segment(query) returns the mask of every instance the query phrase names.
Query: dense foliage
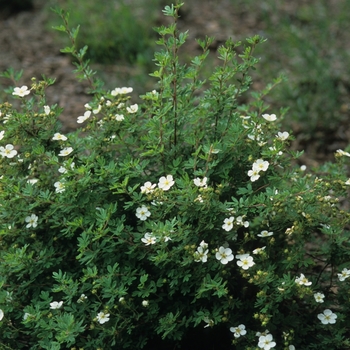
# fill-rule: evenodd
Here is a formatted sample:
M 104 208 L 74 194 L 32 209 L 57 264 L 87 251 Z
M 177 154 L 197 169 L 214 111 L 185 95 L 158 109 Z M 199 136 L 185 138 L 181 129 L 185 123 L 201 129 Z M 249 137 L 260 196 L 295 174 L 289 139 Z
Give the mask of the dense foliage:
M 134 104 L 128 96 L 133 88 L 121 87 L 105 92 L 84 59 L 86 49 L 76 50 L 77 30 L 70 30 L 65 12 L 58 10 L 65 23 L 57 29 L 68 33 L 73 45 L 62 50 L 74 55 L 78 77 L 91 83 L 92 100 L 78 121 L 84 128 L 62 135 L 58 118 L 62 108 L 47 105 L 45 91 L 54 81 L 48 78 L 33 79 L 30 87 L 20 85 L 8 91 L 21 104 L 0 103 L 1 230 L 0 235 L 0 342 L 3 349 L 138 349 L 160 342 L 157 348 L 174 349 L 195 340 L 190 349 L 199 349 L 200 341 L 211 329 L 205 350 L 213 341 L 218 349 L 345 349 L 350 346 L 348 316 L 350 310 L 348 278 L 350 274 L 347 196 L 350 183 L 347 176 L 348 152 L 337 150 L 335 163 L 326 164 L 314 174 L 294 164 L 297 155 L 288 148 L 293 136 L 280 127 L 287 110 L 270 111 L 263 99 L 281 78 L 260 92 L 251 92 L 253 99 L 249 104 L 242 104 L 251 84 L 249 73 L 258 63 L 253 50 L 265 40 L 257 36 L 250 38 L 244 43 L 228 41 L 217 50 L 223 65 L 215 68 L 205 88 L 200 73 L 211 42 L 210 37 L 198 42 L 204 52 L 186 65 L 181 63 L 180 48 L 186 42 L 187 33 L 178 33 L 176 23 L 180 5 L 165 7 L 164 14 L 175 19 L 172 25 L 158 28 L 160 51 L 155 54 L 157 89 L 142 96 L 143 105 Z M 4 74 L 15 80 L 21 77 L 10 70 Z

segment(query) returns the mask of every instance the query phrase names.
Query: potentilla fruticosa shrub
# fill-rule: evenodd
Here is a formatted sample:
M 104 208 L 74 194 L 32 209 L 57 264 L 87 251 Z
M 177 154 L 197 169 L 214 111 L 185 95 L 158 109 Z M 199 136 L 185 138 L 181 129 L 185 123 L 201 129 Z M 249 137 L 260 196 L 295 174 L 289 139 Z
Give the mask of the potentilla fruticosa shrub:
M 173 18 L 173 25 L 158 28 L 160 49 L 155 55 L 157 89 L 142 95 L 143 104 L 135 104 L 129 97 L 133 87 L 118 87 L 110 91 L 104 90 L 83 58 L 87 48 L 78 51 L 75 46 L 77 30 L 69 28 L 65 12 L 57 10 L 65 22 L 58 29 L 68 33 L 73 45 L 62 50 L 74 55 L 77 77 L 90 81 L 92 98 L 83 115 L 76 116 L 81 129 L 64 135 L 57 119 L 64 106 L 48 105 L 44 92 L 54 81 L 48 78 L 34 79 L 27 86 L 22 83 L 9 90 L 9 100 L 1 103 L 0 160 L 1 173 L 0 194 L 0 343 L 2 349 L 175 349 L 179 347 L 195 349 L 349 349 L 350 282 L 348 191 L 350 183 L 347 173 L 350 154 L 343 150 L 337 150 L 334 162 L 325 165 L 315 173 L 293 164 L 298 154 L 290 150 L 291 134 L 280 125 L 287 111 L 270 111 L 264 98 L 280 79 L 259 92 L 250 92 L 251 79 L 249 73 L 258 63 L 253 50 L 265 40 L 257 36 L 249 38 L 243 43 L 229 40 L 217 50 L 222 64 L 215 68 L 207 82 L 201 78 L 201 69 L 212 39 L 197 40 L 204 51 L 187 65 L 182 63 L 181 47 L 186 41 L 187 33 L 179 33 L 176 26 L 180 5 L 165 7 L 164 14 Z M 20 78 L 10 69 L 5 75 L 12 78 Z M 248 104 L 240 103 L 247 94 L 252 94 Z

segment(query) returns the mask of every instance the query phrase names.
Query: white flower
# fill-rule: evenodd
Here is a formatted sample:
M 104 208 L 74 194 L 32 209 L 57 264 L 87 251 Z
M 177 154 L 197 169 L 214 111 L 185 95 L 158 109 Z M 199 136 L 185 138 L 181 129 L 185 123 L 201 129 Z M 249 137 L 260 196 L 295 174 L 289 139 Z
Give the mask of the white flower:
M 121 90 L 121 94 L 125 94 L 130 93 L 134 90 L 133 89 L 132 87 L 122 87 Z
M 350 277 L 350 270 L 349 270 L 346 268 L 344 268 L 341 273 L 336 274 L 338 275 L 338 277 L 339 281 L 343 281 L 349 277 Z
M 273 232 L 269 232 L 266 230 L 262 230 L 264 231 L 260 231 L 262 232 L 256 236 L 262 237 L 266 237 L 274 235 L 273 234 Z
M 256 170 L 260 172 L 261 171 L 266 171 L 268 169 L 269 163 L 268 161 L 264 161 L 263 159 L 258 159 L 253 163 L 252 170 Z
M 254 254 L 261 254 L 264 249 L 265 251 L 266 246 L 263 247 L 254 249 L 252 252 Z
M 350 185 L 350 177 L 345 183 L 345 185 Z
M 251 181 L 253 182 L 259 179 L 260 178 L 259 171 L 260 170 L 254 169 L 248 171 L 248 176 L 249 176 Z
M 332 324 L 336 323 L 337 315 L 334 313 L 329 309 L 325 309 L 323 312 L 323 313 L 317 315 L 318 319 L 323 323 L 321 324 Z
M 23 86 L 21 87 L 16 87 L 14 88 L 14 92 L 11 94 L 16 95 L 22 97 L 26 96 L 26 95 L 30 94 L 30 89 L 29 91 L 27 86 Z
M 95 114 L 98 114 L 101 110 L 102 106 L 100 103 L 97 108 L 93 110 L 94 115 Z
M 291 235 L 294 231 L 294 224 L 291 228 L 287 228 L 285 232 L 287 235 Z
M 64 183 L 57 181 L 59 182 L 55 182 L 54 185 L 55 188 L 56 186 L 55 192 L 57 193 L 61 193 L 65 191 L 65 187 Z
M 207 177 L 205 177 L 202 179 L 201 179 L 197 177 L 198 178 L 196 178 L 193 180 L 194 184 L 198 187 L 202 187 L 206 186 L 207 181 Z
M 204 317 L 203 321 L 207 324 L 204 326 L 204 328 L 211 327 L 214 325 L 214 320 L 210 319 L 208 318 L 210 317 Z
M 339 148 L 336 152 L 336 156 L 345 156 L 350 157 L 350 154 L 349 153 L 344 151 L 340 149 Z
M 224 219 L 224 224 L 222 226 L 223 229 L 228 232 L 228 231 L 232 230 L 234 221 L 235 218 L 232 216 L 229 218 Z
M 63 174 L 67 173 L 67 169 L 65 167 L 61 166 L 60 167 L 58 170 L 59 172 Z
M 28 228 L 33 227 L 33 228 L 37 227 L 38 216 L 34 215 L 36 214 L 31 214 L 31 216 L 27 216 L 25 219 L 25 222 L 29 223 L 25 226 Z
M 3 119 L 3 123 L 5 124 L 10 120 L 11 116 L 10 114 L 6 114 L 5 118 L 4 116 Z
M 152 183 L 148 181 L 149 182 L 145 182 L 143 186 L 141 186 L 141 193 L 145 193 L 146 194 L 151 193 L 153 192 L 156 185 L 157 184 L 152 184 Z
M 230 331 L 235 334 L 234 335 L 235 338 L 239 338 L 241 336 L 245 335 L 247 333 L 245 329 L 245 325 L 242 324 L 236 327 L 232 327 L 231 326 Z
M 248 134 L 248 136 L 247 134 L 248 138 L 254 141 L 255 140 L 259 141 L 260 140 L 260 136 L 259 135 L 255 136 L 254 134 Z
M 33 316 L 29 313 L 24 313 L 23 318 L 24 322 L 25 321 L 30 317 L 31 317 Z
M 51 111 L 50 106 L 45 105 L 44 107 L 44 111 L 46 115 L 49 115 L 50 111 Z
M 207 248 L 208 248 L 208 244 L 206 242 L 202 241 L 197 249 L 198 250 L 194 253 L 195 261 L 196 262 L 207 262 L 207 255 L 209 251 Z
M 168 175 L 165 177 L 166 176 L 162 176 L 159 180 L 158 187 L 164 191 L 166 191 L 170 189 L 174 184 L 173 176 L 172 175 Z
M 115 117 L 116 120 L 119 121 L 123 121 L 125 119 L 123 115 L 121 114 L 116 114 Z
M 288 350 L 295 350 L 295 346 L 293 345 L 289 345 Z
M 67 139 L 67 137 L 59 133 L 55 133 L 52 139 L 53 140 L 57 140 L 66 141 Z
M 115 89 L 111 91 L 111 95 L 113 96 L 117 96 L 120 92 L 119 93 L 120 89 L 121 88 L 115 88 Z
M 0 134 L 0 140 L 2 140 L 4 136 L 5 131 L 1 131 Z
M 0 321 L 3 319 L 4 315 L 3 309 L 2 311 L 0 308 Z
M 263 335 L 259 337 L 259 341 L 258 346 L 259 347 L 265 350 L 269 350 L 274 347 L 276 346 L 276 344 L 273 340 L 273 336 L 270 334 L 266 334 L 268 335 Z
M 243 221 L 243 217 L 242 216 L 238 216 L 236 219 L 237 226 L 238 225 L 240 225 L 246 227 L 246 228 L 249 227 L 249 222 L 247 221 Z
M 83 303 L 87 298 L 88 297 L 84 294 L 81 294 L 81 295 L 77 301 L 77 303 Z
M 248 116 L 245 116 L 241 115 L 240 117 L 242 120 L 242 126 L 247 129 L 249 128 L 249 124 L 250 124 L 248 120 L 252 117 Z
M 324 302 L 323 298 L 324 300 L 325 296 L 323 293 L 318 293 L 320 292 L 314 294 L 315 301 L 319 303 L 323 303 Z
M 222 264 L 226 264 L 234 259 L 234 257 L 230 248 L 225 248 L 222 246 L 221 246 L 216 254 L 216 259 L 218 259 Z
M 111 91 L 111 95 L 113 96 L 117 96 L 119 94 L 125 94 L 130 93 L 134 90 L 133 89 L 132 87 L 123 87 L 121 88 L 115 88 L 115 89 Z
M 33 185 L 34 184 L 38 182 L 39 180 L 35 178 L 31 179 L 28 179 L 27 182 L 28 183 Z
M 103 312 L 99 312 L 97 315 L 97 321 L 101 324 L 103 324 L 109 321 L 109 316 L 111 315 Z
M 143 300 L 142 303 L 143 308 L 144 307 L 148 307 L 149 305 L 149 301 L 147 300 Z
M 286 132 L 277 132 L 279 133 L 275 136 L 282 141 L 286 141 L 284 140 L 288 139 L 289 135 L 289 133 L 285 131 Z
M 218 149 L 217 149 L 210 147 L 209 154 L 217 154 L 222 150 Z
M 203 203 L 204 200 L 203 199 L 202 195 L 199 194 L 195 200 L 194 201 L 194 202 L 198 202 Z
M 56 301 L 52 302 L 50 304 L 50 309 L 57 309 L 61 308 L 62 304 L 63 306 L 63 301 L 58 302 Z
M 129 113 L 136 113 L 138 110 L 138 105 L 136 104 L 132 105 L 131 106 L 126 108 Z
M 68 170 L 67 169 L 65 166 L 60 166 L 60 169 L 59 167 L 58 171 L 63 174 L 67 173 Z M 73 162 L 70 164 L 70 168 L 73 170 L 75 167 L 75 162 Z M 64 165 L 66 165 L 66 162 L 64 162 Z
M 208 245 L 203 239 L 200 244 L 200 247 L 204 248 L 202 249 L 207 249 Z
M 309 282 L 307 278 L 304 276 L 305 275 L 301 273 L 300 277 L 296 278 L 295 282 L 299 284 L 300 285 L 310 286 L 312 283 L 313 282 Z
M 272 115 L 267 114 L 263 114 L 262 116 L 265 120 L 270 121 L 275 121 L 277 118 L 275 114 L 270 114 Z
M 77 120 L 77 123 L 82 123 L 86 121 L 91 115 L 91 111 L 89 110 L 85 112 L 83 116 L 79 116 Z
M 13 145 L 12 144 L 8 144 L 4 147 L 0 147 L 0 155 L 4 156 L 2 157 L 12 158 L 17 155 L 17 151 L 15 150 Z
M 152 233 L 147 233 L 149 232 L 145 233 L 144 238 L 141 239 L 142 242 L 146 244 L 144 245 L 149 245 L 154 244 L 156 243 L 156 239 L 153 235 Z
M 252 257 L 248 254 L 239 254 L 241 255 L 236 255 L 236 258 L 240 260 L 237 261 L 237 265 L 241 267 L 242 269 L 246 270 L 255 265 L 254 260 L 253 262 L 253 257 Z
M 59 156 L 66 156 L 73 152 L 73 148 L 71 147 L 64 147 L 66 148 L 62 149 L 58 155 Z
M 136 209 L 136 215 L 139 219 L 143 221 L 147 220 L 147 219 L 151 214 L 147 207 L 143 205 L 143 206 Z

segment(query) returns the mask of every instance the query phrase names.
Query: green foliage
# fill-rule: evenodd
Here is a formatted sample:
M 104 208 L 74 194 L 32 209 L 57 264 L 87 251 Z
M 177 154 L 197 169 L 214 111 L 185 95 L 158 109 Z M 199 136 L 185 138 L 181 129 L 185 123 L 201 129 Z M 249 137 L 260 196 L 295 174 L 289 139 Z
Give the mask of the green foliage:
M 61 135 L 58 120 L 61 109 L 57 106 L 47 106 L 44 90 L 55 82 L 45 77 L 40 82 L 33 78 L 31 87 L 10 89 L 21 106 L 16 110 L 9 101 L 0 105 L 1 116 L 0 251 L 0 342 L 3 349 L 128 349 L 151 348 L 174 349 L 195 339 L 192 349 L 198 348 L 207 328 L 211 330 L 212 338 L 225 349 L 248 349 L 267 348 L 262 342 L 275 342 L 278 349 L 341 349 L 349 345 L 349 328 L 347 317 L 350 310 L 349 295 L 349 218 L 344 200 L 349 183 L 346 176 L 348 152 L 338 151 L 336 162 L 324 165 L 318 176 L 293 165 L 296 154 L 289 150 L 290 134 L 279 127 L 286 110 L 268 114 L 269 106 L 264 103 L 265 96 L 283 79 L 278 78 L 261 91 L 252 93 L 249 104 L 240 104 L 238 100 L 248 94 L 252 80 L 250 74 L 259 61 L 254 55 L 255 49 L 265 41 L 257 35 L 239 43 L 229 40 L 217 50 L 221 63 L 208 78 L 209 88 L 205 88 L 201 72 L 212 38 L 198 42 L 204 51 L 187 65 L 182 63 L 181 48 L 188 34 L 178 32 L 176 22 L 181 4 L 165 7 L 164 13 L 174 19 L 174 24 L 157 28 L 159 51 L 155 54 L 157 89 L 142 96 L 142 105 L 133 104 L 127 94 L 133 90 L 126 87 L 105 91 L 85 60 L 85 49 L 79 50 L 76 43 L 78 30 L 69 28 L 65 11 L 56 11 L 63 19 L 63 25 L 56 28 L 68 34 L 72 45 L 62 50 L 74 56 L 78 78 L 90 81 L 92 97 L 84 115 L 77 118 L 85 127 L 67 135 Z M 9 70 L 5 75 L 12 79 L 21 77 Z
M 111 1 L 105 0 L 101 1 L 81 0 L 77 1 L 73 0 L 67 0 L 64 5 L 69 11 L 69 20 L 72 26 L 76 26 L 81 25 L 81 30 L 79 34 L 77 45 L 79 48 L 85 46 L 89 46 L 88 56 L 93 62 L 106 63 L 115 63 L 118 61 L 125 61 L 131 63 L 137 62 L 143 64 L 151 60 L 154 33 L 148 24 L 150 20 L 153 21 L 154 11 L 159 5 L 159 0 L 155 0 L 147 1 L 147 6 L 137 1 L 132 5 L 125 1 Z

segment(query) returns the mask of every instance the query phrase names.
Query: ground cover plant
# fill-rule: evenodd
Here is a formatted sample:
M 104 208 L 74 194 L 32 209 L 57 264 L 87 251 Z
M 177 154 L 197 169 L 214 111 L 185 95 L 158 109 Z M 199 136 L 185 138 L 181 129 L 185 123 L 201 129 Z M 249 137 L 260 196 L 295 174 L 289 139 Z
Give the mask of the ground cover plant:
M 64 135 L 57 120 L 63 106 L 47 105 L 45 91 L 55 82 L 50 77 L 33 78 L 29 86 L 19 83 L 21 75 L 9 70 L 3 74 L 14 81 L 13 88 L 8 89 L 9 101 L 0 105 L 1 204 L 0 261 L 0 344 L 4 349 L 137 349 L 142 348 L 183 349 L 345 349 L 350 347 L 348 318 L 350 262 L 349 255 L 348 172 L 349 152 L 338 149 L 333 163 L 327 163 L 314 174 L 292 162 L 300 155 L 290 150 L 291 132 L 281 128 L 281 122 L 288 113 L 287 109 L 271 110 L 264 101 L 269 92 L 282 81 L 279 77 L 260 92 L 250 92 L 250 70 L 260 67 L 253 51 L 265 41 L 257 35 L 242 42 L 229 40 L 217 50 L 222 64 L 214 69 L 206 86 L 201 78 L 201 67 L 208 54 L 211 38 L 197 41 L 204 51 L 187 65 L 182 63 L 181 50 L 188 34 L 177 31 L 179 4 L 165 7 L 164 14 L 174 19 L 172 24 L 157 28 L 160 49 L 155 55 L 156 70 L 151 75 L 159 81 L 157 89 L 142 95 L 142 104 L 136 104 L 128 97 L 133 87 L 118 87 L 107 91 L 96 78 L 84 58 L 87 48 L 77 49 L 78 29 L 70 28 L 65 11 L 56 10 L 64 22 L 57 29 L 68 34 L 72 45 L 62 50 L 74 57 L 77 77 L 90 83 L 91 101 L 77 121 L 83 128 Z M 21 103 L 15 108 L 10 97 Z M 199 340 L 205 337 L 207 344 L 201 345 Z

